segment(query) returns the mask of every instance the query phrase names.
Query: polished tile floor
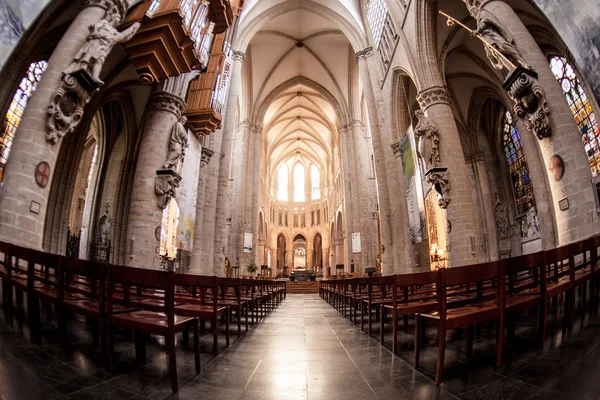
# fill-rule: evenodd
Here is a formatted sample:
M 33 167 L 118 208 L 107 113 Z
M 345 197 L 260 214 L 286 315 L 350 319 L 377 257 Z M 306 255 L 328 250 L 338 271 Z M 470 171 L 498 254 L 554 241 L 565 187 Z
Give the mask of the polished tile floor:
M 412 369 L 412 335 L 406 331 L 400 334 L 400 358 L 389 352 L 391 335 L 387 324 L 385 347 L 379 346 L 376 326 L 371 339 L 316 295 L 289 295 L 281 305 L 259 324 L 214 358 L 210 354 L 211 336 L 203 336 L 202 373 L 195 376 L 192 353 L 179 336 L 178 350 L 179 394 L 171 395 L 165 352 L 157 338 L 148 347 L 148 364 L 141 366 L 135 364 L 135 353 L 132 340 L 121 336 L 117 342 L 116 371 L 112 376 L 104 372 L 101 356 L 91 346 L 89 330 L 83 321 L 72 321 L 69 330 L 71 348 L 66 351 L 60 348 L 53 317 L 44 322 L 44 341 L 37 345 L 31 344 L 27 325 L 19 315 L 11 317 L 0 311 L 0 399 L 163 399 L 326 399 L 331 400 L 376 399 L 600 399 L 600 318 L 580 314 L 573 334 L 565 335 L 560 326 L 560 313 L 555 309 L 546 346 L 543 350 L 533 350 L 535 314 L 518 322 L 517 341 L 507 347 L 506 362 L 499 368 L 493 368 L 494 346 L 494 326 L 483 326 L 476 338 L 473 358 L 466 359 L 460 330 L 453 333 L 448 349 L 444 384 L 437 388 L 432 382 L 436 359 L 433 329 L 429 334 L 429 346 L 424 351 L 421 371 Z

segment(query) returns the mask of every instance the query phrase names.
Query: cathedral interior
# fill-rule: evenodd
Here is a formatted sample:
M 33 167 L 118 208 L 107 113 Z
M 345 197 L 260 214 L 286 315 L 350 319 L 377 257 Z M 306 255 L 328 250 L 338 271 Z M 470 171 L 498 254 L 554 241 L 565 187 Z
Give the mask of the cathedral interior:
M 0 255 L 0 399 L 103 398 L 152 399 L 600 399 L 598 352 L 600 348 L 600 126 L 594 113 L 600 112 L 600 4 L 595 0 L 569 0 L 554 4 L 539 0 L 0 0 Z

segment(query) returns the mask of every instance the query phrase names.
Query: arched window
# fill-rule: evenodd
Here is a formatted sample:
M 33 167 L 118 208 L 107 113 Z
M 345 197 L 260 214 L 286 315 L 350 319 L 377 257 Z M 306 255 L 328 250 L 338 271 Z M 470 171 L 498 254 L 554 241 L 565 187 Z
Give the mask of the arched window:
M 301 202 L 305 201 L 305 170 L 302 164 L 298 163 L 294 168 L 294 174 L 293 178 L 294 182 L 294 191 L 293 200 L 296 202 Z
M 510 112 L 506 111 L 504 119 L 503 136 L 503 148 L 509 170 L 518 216 L 525 214 L 531 207 L 535 207 L 535 201 L 532 184 L 528 170 L 527 162 L 525 157 L 519 132 L 514 125 Z
M 315 200 L 320 198 L 321 197 L 320 188 L 320 173 L 318 168 L 313 164 L 311 167 L 311 171 L 312 193 L 312 200 Z
M 31 64 L 26 74 L 15 93 L 12 101 L 5 118 L 3 129 L 0 139 L 0 181 L 2 181 L 4 169 L 8 158 L 15 133 L 21 120 L 22 116 L 30 97 L 35 90 L 40 79 L 47 66 L 47 61 L 39 61 Z
M 365 7 L 367 20 L 373 36 L 374 42 L 376 46 L 378 45 L 382 35 L 384 28 L 385 21 L 388 10 L 385 0 L 368 0 Z
M 280 168 L 278 174 L 278 187 L 277 196 L 278 200 L 287 201 L 288 199 L 288 168 L 286 164 L 283 164 Z
M 572 65 L 563 57 L 553 57 L 550 62 L 551 69 L 561 85 L 576 122 L 581 132 L 584 146 L 590 165 L 593 177 L 600 173 L 600 129 L 591 105 Z

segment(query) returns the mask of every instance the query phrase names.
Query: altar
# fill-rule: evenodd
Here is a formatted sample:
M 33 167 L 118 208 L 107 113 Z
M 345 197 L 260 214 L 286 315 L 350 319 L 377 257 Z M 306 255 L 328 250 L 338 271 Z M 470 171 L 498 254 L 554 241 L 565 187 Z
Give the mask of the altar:
M 296 270 L 295 272 L 294 270 L 294 275 L 295 281 L 310 281 L 311 279 L 311 272 L 306 270 Z

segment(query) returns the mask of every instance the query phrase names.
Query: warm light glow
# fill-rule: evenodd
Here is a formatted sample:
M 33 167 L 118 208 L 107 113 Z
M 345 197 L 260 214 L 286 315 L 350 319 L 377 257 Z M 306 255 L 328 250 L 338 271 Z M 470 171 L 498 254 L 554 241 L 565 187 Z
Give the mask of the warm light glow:
M 294 201 L 297 202 L 304 202 L 306 197 L 305 194 L 305 170 L 302 164 L 297 163 L 294 169 Z
M 283 164 L 280 168 L 278 174 L 278 182 L 277 195 L 277 199 L 283 201 L 288 201 L 288 168 L 286 164 Z
M 315 200 L 320 198 L 321 197 L 320 188 L 320 173 L 317 167 L 313 164 L 311 167 L 311 171 L 312 191 L 312 200 Z

